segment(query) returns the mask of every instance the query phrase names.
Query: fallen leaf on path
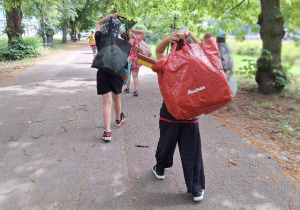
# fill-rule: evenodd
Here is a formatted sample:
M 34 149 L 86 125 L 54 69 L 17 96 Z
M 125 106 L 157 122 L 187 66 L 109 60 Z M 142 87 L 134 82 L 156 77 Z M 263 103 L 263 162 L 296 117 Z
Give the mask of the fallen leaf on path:
M 237 164 L 232 161 L 230 160 L 232 159 L 228 159 L 229 165 L 230 166 L 238 166 L 238 164 Z

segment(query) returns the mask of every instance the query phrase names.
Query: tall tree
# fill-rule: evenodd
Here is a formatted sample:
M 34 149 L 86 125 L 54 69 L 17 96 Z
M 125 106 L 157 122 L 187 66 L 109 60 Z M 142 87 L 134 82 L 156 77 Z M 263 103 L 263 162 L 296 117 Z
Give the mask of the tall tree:
M 261 13 L 258 19 L 258 23 L 261 27 L 260 31 L 260 35 L 263 43 L 263 50 L 260 58 L 258 59 L 257 64 L 256 81 L 258 85 L 259 91 L 264 94 L 278 94 L 282 91 L 285 86 L 287 79 L 285 73 L 282 68 L 281 63 L 281 58 L 282 40 L 285 34 L 283 25 L 284 23 L 284 19 L 280 11 L 280 0 L 261 0 Z
M 5 30 L 8 36 L 8 44 L 10 44 L 13 38 L 21 38 L 22 36 L 22 23 L 21 25 L 23 15 L 22 12 L 21 7 L 22 3 L 27 2 L 24 0 L 3 0 L 3 3 L 6 15 L 6 19 L 7 25 Z

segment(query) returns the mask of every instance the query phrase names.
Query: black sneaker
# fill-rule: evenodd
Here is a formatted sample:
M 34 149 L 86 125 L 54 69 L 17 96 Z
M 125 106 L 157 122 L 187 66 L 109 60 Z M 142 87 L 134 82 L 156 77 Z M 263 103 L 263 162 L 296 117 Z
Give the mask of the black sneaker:
M 123 113 L 123 111 L 120 115 L 120 120 L 115 120 L 115 125 L 119 127 L 121 127 L 124 121 L 125 121 L 125 117 Z
M 104 133 L 102 137 L 103 140 L 106 141 L 111 141 L 111 132 L 105 132 L 104 130 Z
M 133 94 L 133 96 L 138 96 L 139 94 L 139 93 L 136 89 Z
M 126 93 L 130 93 L 130 89 L 129 88 L 125 88 L 124 91 Z
M 164 171 L 159 171 L 155 168 L 157 167 L 155 165 L 152 169 L 153 172 L 156 177 L 156 178 L 161 180 L 165 178 Z
M 198 202 L 199 201 L 203 200 L 204 195 L 204 191 L 203 188 L 200 192 L 194 193 L 193 192 L 194 201 Z

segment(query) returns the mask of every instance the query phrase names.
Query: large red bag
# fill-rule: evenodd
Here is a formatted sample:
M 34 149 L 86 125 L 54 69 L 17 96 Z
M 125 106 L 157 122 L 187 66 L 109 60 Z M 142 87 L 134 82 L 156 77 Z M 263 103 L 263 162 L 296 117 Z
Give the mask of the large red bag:
M 160 59 L 153 65 L 152 70 L 158 74 L 158 80 L 162 96 L 166 104 L 168 110 L 173 117 L 177 119 L 188 119 L 196 117 L 203 114 L 208 114 L 225 106 L 233 100 L 232 93 L 225 76 L 221 61 L 218 44 L 216 38 L 212 37 L 203 41 L 199 44 L 190 44 L 184 39 L 185 46 L 180 50 L 176 52 L 177 44 L 179 43 L 175 43 L 170 54 Z

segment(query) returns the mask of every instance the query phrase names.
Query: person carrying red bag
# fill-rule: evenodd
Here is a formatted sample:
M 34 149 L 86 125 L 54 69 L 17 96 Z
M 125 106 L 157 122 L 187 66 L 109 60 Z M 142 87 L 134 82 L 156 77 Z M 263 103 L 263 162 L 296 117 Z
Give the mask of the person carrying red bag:
M 164 179 L 165 177 L 164 169 L 172 167 L 173 163 L 173 157 L 177 142 L 178 144 L 181 158 L 185 181 L 187 188 L 187 193 L 192 193 L 194 201 L 199 201 L 203 199 L 205 186 L 205 179 L 201 146 L 201 140 L 198 122 L 198 118 L 182 120 L 175 119 L 169 112 L 164 101 L 160 110 L 159 129 L 160 127 L 160 136 L 155 157 L 156 157 L 156 164 L 152 169 L 152 170 L 157 179 Z M 165 50 L 169 43 L 179 42 L 178 51 L 182 48 L 184 44 L 181 39 L 184 37 L 190 43 L 199 43 L 198 39 L 189 31 L 187 27 L 183 26 L 177 31 L 172 32 L 172 33 L 160 42 L 156 49 L 156 54 L 158 59 L 163 58 Z

